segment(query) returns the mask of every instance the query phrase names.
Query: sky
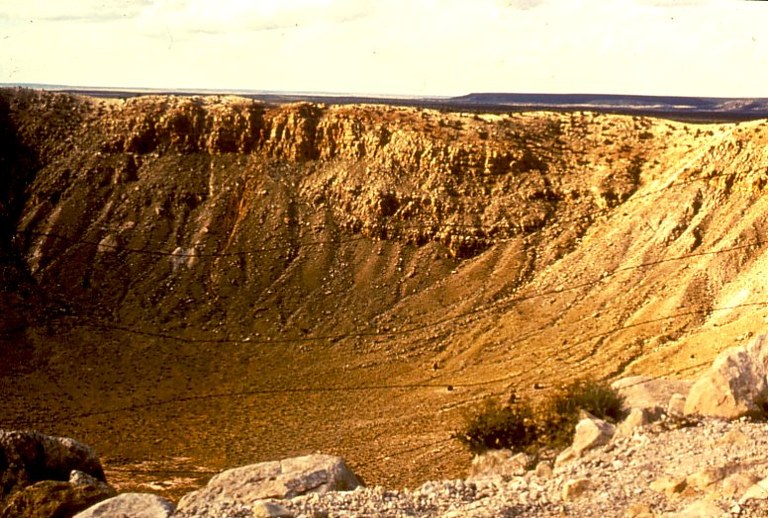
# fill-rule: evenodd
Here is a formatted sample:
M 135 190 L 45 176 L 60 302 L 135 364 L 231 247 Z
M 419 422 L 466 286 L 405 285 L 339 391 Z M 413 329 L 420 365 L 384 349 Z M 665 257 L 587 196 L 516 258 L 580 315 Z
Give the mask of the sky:
M 0 0 L 0 83 L 36 83 L 79 86 L 216 89 L 430 96 L 450 96 L 478 92 L 548 93 L 598 93 L 768 98 L 768 2 L 734 0 L 104 0 Z

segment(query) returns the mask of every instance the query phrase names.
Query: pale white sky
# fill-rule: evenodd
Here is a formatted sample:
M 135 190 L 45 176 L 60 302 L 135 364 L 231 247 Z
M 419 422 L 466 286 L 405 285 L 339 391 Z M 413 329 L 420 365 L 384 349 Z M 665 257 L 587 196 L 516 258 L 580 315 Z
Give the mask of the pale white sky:
M 45 83 L 92 86 L 171 88 L 210 88 L 410 95 L 458 95 L 474 92 L 615 93 L 661 95 L 768 97 L 768 2 L 730 0 L 115 0 L 0 0 L 0 83 Z

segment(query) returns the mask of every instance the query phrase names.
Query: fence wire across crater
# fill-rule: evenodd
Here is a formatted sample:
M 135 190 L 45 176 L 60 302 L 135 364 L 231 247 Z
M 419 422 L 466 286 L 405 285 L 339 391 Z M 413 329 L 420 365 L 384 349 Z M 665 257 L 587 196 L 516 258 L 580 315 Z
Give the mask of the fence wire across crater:
M 528 291 L 524 288 L 515 293 L 442 318 L 406 326 L 393 330 L 379 331 L 372 327 L 353 332 L 296 337 L 289 334 L 262 339 L 249 336 L 197 338 L 121 325 L 104 320 L 78 315 L 45 315 L 42 319 L 14 325 L 0 331 L 0 342 L 13 343 L 16 337 L 32 327 L 45 326 L 55 329 L 91 328 L 100 331 L 194 344 L 246 345 L 252 347 L 280 344 L 300 344 L 338 341 L 357 338 L 382 338 L 411 335 L 480 317 L 484 313 L 503 308 L 510 308 L 522 302 L 574 292 L 609 282 L 621 274 L 654 267 L 666 263 L 693 261 L 704 256 L 713 256 L 751 249 L 762 249 L 765 243 L 758 238 L 716 249 L 702 250 L 619 267 L 593 279 L 553 288 Z M 261 388 L 238 391 L 213 392 L 183 396 L 126 405 L 121 407 L 46 418 L 17 418 L 7 424 L 28 426 L 53 425 L 62 419 L 77 420 L 140 412 L 147 409 L 177 404 L 199 402 L 219 399 L 302 394 L 429 390 L 437 389 L 455 391 L 457 404 L 469 403 L 474 400 L 456 389 L 483 389 L 492 394 L 501 395 L 509 384 L 523 377 L 522 373 L 517 372 L 496 378 L 473 381 L 466 381 L 450 373 L 442 373 L 419 382 L 407 383 L 360 384 Z M 60 240 L 68 247 L 83 246 L 107 248 L 121 253 L 154 256 L 210 258 L 252 255 L 323 246 L 331 246 L 368 241 L 373 238 L 360 235 L 344 239 L 314 240 L 234 252 L 190 254 L 104 244 L 93 240 L 82 240 L 54 233 L 21 231 L 16 234 L 22 239 L 45 238 Z M 607 330 L 574 341 L 557 351 L 567 355 L 584 345 L 626 330 L 664 322 L 675 322 L 692 317 L 742 309 L 767 308 L 768 301 L 754 301 L 720 307 L 682 308 L 676 312 L 637 322 L 619 324 Z M 552 325 L 548 324 L 527 332 L 506 344 L 510 347 L 527 343 L 551 329 Z M 385 457 L 395 457 L 446 443 L 453 439 L 447 439 L 407 448 L 400 452 L 390 453 Z M 458 225 L 398 226 L 398 230 L 432 230 L 459 226 Z M 546 358 L 526 365 L 526 371 L 536 370 L 554 359 Z M 679 373 L 700 369 L 709 362 L 701 362 L 686 367 Z M 699 180 L 706 181 L 720 175 L 710 175 L 700 179 L 687 180 L 677 185 L 684 186 Z M 598 210 L 592 216 L 606 214 L 606 210 Z M 481 230 L 482 226 L 467 226 Z M 0 424 L 7 418 L 0 416 Z

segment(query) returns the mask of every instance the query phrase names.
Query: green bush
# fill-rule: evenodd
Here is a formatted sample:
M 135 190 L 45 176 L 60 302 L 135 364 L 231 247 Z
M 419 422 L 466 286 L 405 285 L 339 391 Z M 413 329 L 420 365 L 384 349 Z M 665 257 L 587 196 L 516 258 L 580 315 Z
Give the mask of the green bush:
M 568 385 L 552 398 L 553 407 L 557 413 L 565 415 L 577 415 L 581 409 L 599 418 L 612 422 L 622 419 L 624 412 L 623 408 L 624 400 L 608 383 L 591 380 L 578 380 Z
M 577 380 L 562 388 L 553 395 L 543 404 L 539 417 L 540 437 L 547 447 L 564 447 L 569 445 L 581 411 L 585 411 L 601 419 L 611 422 L 616 422 L 622 418 L 624 400 L 608 383 L 594 380 Z
M 523 402 L 502 406 L 497 400 L 488 398 L 476 410 L 465 415 L 465 422 L 462 430 L 455 432 L 453 436 L 468 448 L 472 453 L 479 454 L 491 449 L 510 449 L 514 451 L 521 451 L 526 449 L 537 441 L 537 428 L 534 421 L 534 414 L 532 409 L 527 403 Z
M 544 401 L 535 412 L 530 403 L 524 400 L 513 398 L 514 404 L 504 406 L 494 399 L 488 399 L 481 405 L 465 416 L 463 428 L 452 435 L 473 453 L 478 454 L 490 449 L 506 448 L 515 451 L 525 451 L 544 448 L 563 448 L 570 444 L 581 410 L 613 423 L 623 418 L 623 398 L 606 383 L 592 380 L 578 380 L 562 388 Z

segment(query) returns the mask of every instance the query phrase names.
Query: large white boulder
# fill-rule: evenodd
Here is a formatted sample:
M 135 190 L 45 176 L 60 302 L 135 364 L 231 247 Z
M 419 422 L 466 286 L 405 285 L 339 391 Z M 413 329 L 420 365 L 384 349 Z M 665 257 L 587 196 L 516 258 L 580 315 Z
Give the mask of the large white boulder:
M 340 457 L 316 454 L 277 461 L 266 462 L 227 470 L 213 477 L 206 486 L 183 497 L 179 502 L 175 516 L 207 516 L 208 510 L 218 508 L 223 505 L 236 504 L 249 507 L 263 500 L 292 498 L 303 494 L 350 490 L 362 485 L 361 481 L 346 465 L 345 461 Z
M 766 377 L 768 370 L 768 337 L 761 335 L 745 347 L 736 347 L 725 350 L 718 355 L 711 367 L 695 381 L 689 392 L 684 409 L 686 415 L 694 414 L 698 415 L 731 419 L 746 415 L 763 413 L 768 399 L 768 384 Z

